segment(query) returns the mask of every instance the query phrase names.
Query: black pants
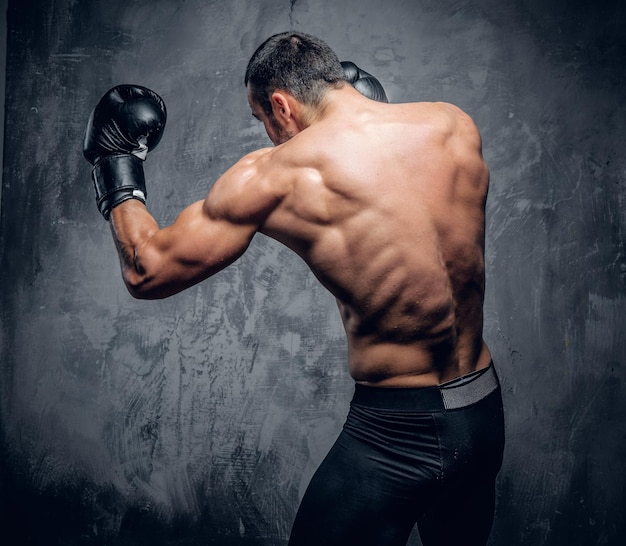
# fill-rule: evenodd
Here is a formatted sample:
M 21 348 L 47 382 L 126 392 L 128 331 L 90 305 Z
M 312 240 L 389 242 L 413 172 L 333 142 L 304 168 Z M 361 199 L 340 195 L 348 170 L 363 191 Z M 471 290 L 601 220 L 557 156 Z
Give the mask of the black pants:
M 485 370 L 437 387 L 400 389 L 357 386 L 344 429 L 313 477 L 299 508 L 289 542 L 289 546 L 405 546 L 413 526 L 417 523 L 424 546 L 485 546 L 492 526 L 495 504 L 495 478 L 501 466 L 504 443 L 503 411 L 500 388 L 492 365 Z

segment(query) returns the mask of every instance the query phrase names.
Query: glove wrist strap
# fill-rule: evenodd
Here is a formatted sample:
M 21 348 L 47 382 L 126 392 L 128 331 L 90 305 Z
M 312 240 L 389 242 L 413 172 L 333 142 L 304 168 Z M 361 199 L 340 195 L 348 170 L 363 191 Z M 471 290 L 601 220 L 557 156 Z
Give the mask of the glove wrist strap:
M 105 219 L 109 220 L 111 210 L 128 199 L 136 199 L 144 203 L 146 202 L 146 187 L 142 160 L 131 154 L 125 155 L 116 155 L 104 157 L 95 164 L 92 173 L 98 208 Z

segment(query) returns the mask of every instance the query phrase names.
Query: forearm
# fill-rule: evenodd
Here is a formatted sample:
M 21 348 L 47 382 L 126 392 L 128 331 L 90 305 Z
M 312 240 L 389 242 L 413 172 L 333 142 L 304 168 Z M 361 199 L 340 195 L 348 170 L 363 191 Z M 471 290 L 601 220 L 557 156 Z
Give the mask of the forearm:
M 145 254 L 149 254 L 149 245 L 152 238 L 159 230 L 158 224 L 142 203 L 136 200 L 128 200 L 112 210 L 110 222 L 112 234 L 120 261 L 122 276 L 129 291 L 133 297 L 139 298 L 164 297 L 157 295 L 151 294 L 149 288 L 154 282 L 154 265 L 149 263 Z

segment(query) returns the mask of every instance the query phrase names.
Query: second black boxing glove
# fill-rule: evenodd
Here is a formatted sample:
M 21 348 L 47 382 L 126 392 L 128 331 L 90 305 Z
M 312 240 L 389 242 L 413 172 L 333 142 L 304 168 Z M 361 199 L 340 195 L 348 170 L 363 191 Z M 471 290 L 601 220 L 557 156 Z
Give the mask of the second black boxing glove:
M 387 103 L 388 101 L 386 94 L 382 85 L 374 76 L 361 69 L 354 63 L 350 61 L 342 61 L 341 63 L 347 81 L 353 85 L 361 94 L 371 99 L 381 102 Z
M 83 155 L 93 166 L 92 174 L 98 208 L 105 219 L 109 220 L 111 209 L 129 199 L 137 199 L 145 203 L 146 193 L 143 164 L 148 152 L 156 147 L 162 136 L 167 117 L 165 105 L 160 96 L 145 87 L 134 85 L 119 85 L 109 90 L 101 99 L 91 114 L 88 122 L 83 145 Z

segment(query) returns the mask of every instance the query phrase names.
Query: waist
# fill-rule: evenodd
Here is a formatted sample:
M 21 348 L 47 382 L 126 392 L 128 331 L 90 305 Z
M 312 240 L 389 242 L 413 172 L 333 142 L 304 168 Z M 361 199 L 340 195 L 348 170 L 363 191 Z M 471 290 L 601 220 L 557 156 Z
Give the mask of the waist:
M 385 387 L 367 386 L 359 383 L 355 383 L 355 391 L 352 401 L 353 405 L 378 409 L 431 412 L 463 408 L 478 402 L 499 388 L 499 381 L 492 361 L 488 367 L 468 374 L 436 386 L 428 387 Z
M 446 338 L 438 344 L 433 341 L 404 344 L 356 341 L 349 338 L 349 371 L 354 380 L 366 386 L 377 386 L 387 388 L 418 388 L 435 386 L 442 381 L 455 377 L 462 363 L 470 369 L 482 369 L 490 365 L 492 359 L 488 346 L 479 338 L 465 336 L 454 343 Z

